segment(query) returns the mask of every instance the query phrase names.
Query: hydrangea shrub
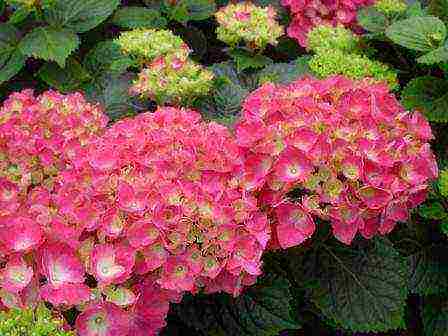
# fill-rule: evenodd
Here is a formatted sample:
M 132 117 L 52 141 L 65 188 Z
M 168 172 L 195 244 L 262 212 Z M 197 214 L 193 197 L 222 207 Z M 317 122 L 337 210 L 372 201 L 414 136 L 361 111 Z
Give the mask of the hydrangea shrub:
M 240 182 L 246 189 L 259 191 L 259 202 L 268 206 L 274 219 L 272 223 L 280 246 L 285 248 L 300 244 L 314 232 L 316 219 L 329 220 L 336 238 L 346 244 L 350 244 L 358 232 L 367 239 L 376 235 L 389 233 L 399 221 L 406 221 L 410 210 L 424 201 L 429 182 L 437 177 L 437 163 L 428 143 L 433 137 L 429 124 L 419 112 L 406 112 L 386 86 L 368 81 L 353 81 L 338 75 L 325 80 L 306 78 L 287 85 L 265 84 L 250 95 L 244 102 L 242 118 L 236 126 L 237 141 L 246 151 L 245 167 L 240 176 Z M 289 193 L 298 189 L 301 196 L 294 202 Z

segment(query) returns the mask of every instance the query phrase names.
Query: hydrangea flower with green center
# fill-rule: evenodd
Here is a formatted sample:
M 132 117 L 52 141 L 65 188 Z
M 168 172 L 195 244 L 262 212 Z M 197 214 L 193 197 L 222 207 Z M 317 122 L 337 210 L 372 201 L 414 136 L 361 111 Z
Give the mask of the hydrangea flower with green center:
M 230 4 L 220 9 L 215 15 L 219 25 L 217 29 L 218 39 L 233 47 L 237 46 L 241 42 L 245 42 L 249 48 L 263 50 L 267 44 L 277 45 L 277 40 L 284 32 L 283 27 L 279 25 L 275 19 L 276 13 L 274 9 L 270 6 L 263 8 L 248 2 L 242 2 L 235 4 Z
M 9 310 L 8 312 L 0 312 L 0 335 L 25 335 L 48 336 L 74 336 L 75 334 L 70 331 L 65 331 L 63 327 L 64 322 L 62 318 L 58 318 L 52 315 L 52 313 L 43 304 L 38 306 L 35 310 L 31 309 L 22 310 L 16 309 Z
M 169 30 L 137 29 L 135 30 L 123 32 L 116 41 L 124 53 L 135 57 L 144 62 L 147 61 L 151 61 L 160 56 L 173 55 L 184 60 L 188 57 L 190 50 L 186 43 L 179 37 L 175 35 Z
M 150 98 L 160 104 L 169 103 L 187 103 L 191 102 L 197 97 L 205 95 L 210 91 L 212 87 L 213 73 L 189 59 L 182 60 L 174 56 L 161 57 L 153 61 L 148 67 L 143 69 L 138 78 L 131 89 L 131 93 Z
M 397 13 L 401 13 L 405 11 L 407 7 L 406 1 L 402 0 L 379 0 L 374 4 L 374 8 L 383 13 L 388 15 Z

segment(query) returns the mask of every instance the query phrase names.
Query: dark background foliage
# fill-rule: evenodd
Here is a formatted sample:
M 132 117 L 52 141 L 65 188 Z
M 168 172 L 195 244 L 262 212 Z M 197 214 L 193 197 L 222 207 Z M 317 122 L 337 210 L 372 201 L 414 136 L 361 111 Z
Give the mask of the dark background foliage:
M 303 335 L 448 335 L 448 213 L 448 203 L 435 184 L 428 201 L 415 212 L 409 222 L 400 224 L 390 236 L 369 241 L 359 240 L 349 247 L 343 246 L 332 237 L 328 223 L 319 223 L 318 234 L 305 244 L 287 251 L 271 253 L 265 256 L 265 276 L 241 297 L 233 298 L 226 295 L 187 296 L 181 304 L 172 307 L 167 327 L 162 334 L 166 336 L 187 335 L 280 335 L 284 336 Z M 261 59 L 244 56 L 230 56 L 226 46 L 216 39 L 216 23 L 212 16 L 216 8 L 228 3 L 223 0 L 147 0 L 143 1 L 95 0 L 42 0 L 33 8 L 10 5 L 0 0 L 0 99 L 4 99 L 13 91 L 29 88 L 41 91 L 51 88 L 64 92 L 82 90 L 94 101 L 102 103 L 112 120 L 155 108 L 154 103 L 130 98 L 126 91 L 136 74 L 129 61 L 111 41 L 123 30 L 138 28 L 169 28 L 184 39 L 194 51 L 193 58 L 213 70 L 217 78 L 214 93 L 195 104 L 205 117 L 229 123 L 237 117 L 242 99 L 265 80 L 286 83 L 308 72 L 306 51 L 290 38 L 282 37 L 277 47 L 268 48 Z M 422 49 L 411 48 L 403 42 L 403 28 L 393 35 L 388 27 L 402 20 L 437 15 L 443 24 L 448 24 L 448 0 L 435 0 L 423 2 L 410 1 L 406 17 L 385 18 L 374 12 L 363 12 L 360 20 L 367 32 L 362 42 L 372 57 L 384 62 L 397 70 L 401 89 L 397 91 L 406 107 L 422 109 L 431 121 L 436 138 L 432 146 L 437 153 L 441 167 L 445 167 L 448 138 L 444 122 L 448 121 L 448 52 L 444 49 L 437 51 L 446 57 L 434 62 L 421 62 Z M 286 25 L 289 19 L 287 11 L 275 0 L 256 0 L 261 5 L 271 4 L 279 9 L 279 20 Z M 418 29 L 412 26 L 414 36 L 419 34 Z

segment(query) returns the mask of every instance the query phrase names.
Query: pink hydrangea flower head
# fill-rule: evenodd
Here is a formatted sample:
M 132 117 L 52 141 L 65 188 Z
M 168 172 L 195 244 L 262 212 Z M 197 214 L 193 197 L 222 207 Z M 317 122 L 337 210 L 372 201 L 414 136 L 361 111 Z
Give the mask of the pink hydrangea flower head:
M 112 303 L 102 302 L 103 303 L 92 304 L 87 307 L 78 317 L 76 321 L 76 328 L 80 336 L 119 336 L 128 335 L 129 327 L 129 318 L 127 312 Z
M 346 244 L 350 244 L 358 232 L 367 238 L 389 233 L 398 221 L 406 221 L 409 211 L 425 200 L 429 182 L 438 175 L 437 163 L 428 142 L 433 137 L 428 122 L 417 112 L 405 111 L 385 84 L 372 83 L 368 80 L 354 81 L 341 76 L 335 76 L 322 80 L 305 77 L 287 85 L 266 84 L 249 95 L 243 104 L 242 116 L 235 126 L 236 141 L 244 154 L 244 164 L 236 171 L 234 183 L 258 196 L 258 205 L 265 209 L 271 219 L 273 238 L 267 246 L 285 248 L 298 245 L 311 236 L 315 229 L 314 218 L 330 221 L 335 237 Z M 305 1 L 297 5 L 302 9 L 307 6 Z M 324 1 L 318 1 L 319 5 L 328 6 Z M 297 200 L 291 203 L 291 194 Z

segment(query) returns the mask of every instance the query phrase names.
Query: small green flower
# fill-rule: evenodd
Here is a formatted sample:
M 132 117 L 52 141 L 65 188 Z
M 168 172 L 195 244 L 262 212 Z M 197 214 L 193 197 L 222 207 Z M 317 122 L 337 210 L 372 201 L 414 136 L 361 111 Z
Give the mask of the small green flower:
M 379 11 L 387 15 L 388 15 L 405 12 L 407 8 L 407 3 L 403 0 L 379 0 L 375 2 L 374 7 L 375 8 Z
M 135 94 L 155 100 L 159 104 L 167 104 L 165 103 L 175 104 L 188 105 L 198 97 L 206 95 L 211 89 L 213 85 L 213 73 L 205 68 L 189 59 L 182 60 L 173 56 L 168 56 L 157 59 L 148 67 L 142 70 L 138 78 L 131 89 L 131 93 Z
M 45 305 L 41 304 L 35 309 L 26 309 L 22 310 L 16 309 L 12 309 L 6 312 L 0 312 L 0 335 L 23 336 L 75 336 L 74 332 L 68 331 L 64 331 L 63 326 L 64 323 L 62 318 L 57 318 L 53 316 L 50 310 L 45 307 Z
M 137 30 L 127 31 L 122 33 L 116 42 L 125 54 L 135 57 L 143 62 L 147 62 L 161 56 L 172 55 L 183 59 L 187 58 L 190 52 L 189 48 L 183 40 L 168 30 L 136 29 Z
M 284 32 L 283 27 L 279 25 L 275 19 L 276 13 L 274 9 L 270 6 L 263 8 L 255 5 L 249 2 L 242 2 L 235 4 L 230 4 L 220 9 L 215 15 L 219 25 L 217 29 L 217 35 L 219 39 L 232 47 L 236 47 L 239 43 L 243 42 L 252 49 L 263 50 L 268 44 L 277 45 L 277 40 Z
M 370 77 L 380 81 L 385 81 L 391 89 L 397 88 L 398 84 L 396 73 L 383 63 L 372 60 L 365 56 L 352 53 L 345 53 L 337 49 L 322 51 L 313 56 L 309 63 L 310 68 L 318 77 L 325 78 L 334 75 L 343 75 L 352 79 L 362 79 L 366 77 Z
M 322 50 L 331 50 L 336 49 L 345 52 L 356 52 L 358 47 L 359 38 L 356 36 L 349 30 L 341 26 L 335 27 L 330 26 L 326 25 L 320 25 L 311 30 L 308 34 L 308 48 L 314 52 L 318 53 Z

